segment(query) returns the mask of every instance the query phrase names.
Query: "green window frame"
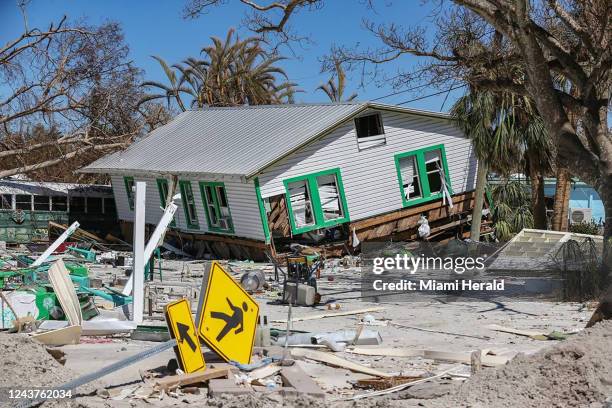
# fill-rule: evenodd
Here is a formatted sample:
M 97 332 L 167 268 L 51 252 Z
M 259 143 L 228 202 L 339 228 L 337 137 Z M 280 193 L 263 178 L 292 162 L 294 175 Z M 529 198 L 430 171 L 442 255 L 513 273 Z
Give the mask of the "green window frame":
M 168 180 L 159 178 L 157 179 L 156 179 L 161 205 L 162 208 L 165 209 L 167 203 L 167 199 L 169 188 Z M 170 226 L 175 226 L 175 219 L 173 218 L 170 224 Z
M 290 178 L 283 181 L 285 189 L 286 200 L 291 228 L 294 234 L 298 234 L 313 230 L 335 226 L 350 221 L 349 212 L 342 181 L 341 173 L 339 168 L 332 169 L 306 175 Z M 296 222 L 297 214 L 292 203 L 290 190 L 293 188 L 301 188 L 299 184 L 303 185 L 304 195 L 304 222 L 301 226 Z M 331 184 L 324 182 L 330 180 L 330 176 L 334 176 L 336 189 L 335 194 L 338 197 L 329 196 L 330 192 L 322 192 L 328 196 L 326 204 L 331 204 L 335 201 L 338 203 L 337 210 L 329 210 L 329 206 L 325 209 L 321 201 L 327 198 L 321 194 L 322 191 L 320 187 L 328 186 Z M 335 212 L 339 212 L 339 216 L 334 218 L 330 218 Z
M 404 207 L 415 205 L 442 198 L 443 194 L 442 187 L 439 192 L 432 192 L 432 187 L 428 176 L 439 170 L 427 168 L 426 157 L 428 153 L 438 150 L 440 160 L 442 163 L 442 169 L 444 173 L 446 184 L 451 195 L 453 194 L 445 151 L 444 144 L 439 144 L 412 151 L 398 154 L 394 156 L 397 174 L 402 200 Z M 413 171 L 416 178 L 417 185 L 413 187 L 413 191 L 418 191 L 418 197 L 412 198 L 407 198 L 405 188 L 409 185 L 407 180 L 403 180 L 402 171 L 402 161 L 405 163 L 412 156 L 413 164 Z
M 191 229 L 199 229 L 199 225 L 197 211 L 197 207 L 195 202 L 195 198 L 191 182 L 186 180 L 180 180 L 179 184 L 184 212 L 185 214 L 187 227 Z
M 269 244 L 271 241 L 271 235 L 268 223 L 267 213 L 264 201 L 261 194 L 261 190 L 258 177 L 257 176 L 254 180 L 255 191 L 257 198 L 260 215 L 263 230 L 266 244 Z
M 125 178 L 124 176 L 124 183 L 126 190 L 128 201 L 129 206 L 130 210 L 134 210 L 134 193 L 133 189 L 135 185 L 134 178 L 130 176 L 126 176 Z
M 227 198 L 227 191 L 223 182 L 206 182 L 202 181 L 199 184 L 202 200 L 206 215 L 209 230 L 214 232 L 229 233 L 234 233 L 234 227 L 229 202 Z

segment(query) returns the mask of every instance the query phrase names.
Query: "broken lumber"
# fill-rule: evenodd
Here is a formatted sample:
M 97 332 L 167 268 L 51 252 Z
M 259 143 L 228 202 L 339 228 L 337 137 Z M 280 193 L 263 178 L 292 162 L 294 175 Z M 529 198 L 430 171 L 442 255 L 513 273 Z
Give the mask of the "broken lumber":
M 378 377 L 392 377 L 393 375 L 371 368 L 355 362 L 350 361 L 334 355 L 327 353 L 314 350 L 296 348 L 291 350 L 291 355 L 294 357 L 300 357 L 324 363 L 335 367 L 344 368 L 354 372 L 362 373 Z
M 467 364 L 471 364 L 471 352 L 451 352 L 434 350 L 414 349 L 390 348 L 382 348 L 372 349 L 356 348 L 345 349 L 346 352 L 363 355 L 376 356 L 399 357 L 421 357 L 429 359 L 456 362 Z M 483 355 L 481 358 L 482 365 L 492 367 L 506 364 L 510 359 L 510 357 L 502 356 Z
M 359 309 L 348 311 L 342 311 L 326 313 L 319 314 L 300 317 L 296 317 L 292 318 L 292 322 L 300 321 L 313 320 L 332 317 L 352 315 L 372 312 L 381 311 L 386 309 L 386 307 L 373 307 L 369 308 Z M 278 319 L 276 320 L 272 320 L 273 323 L 287 323 L 287 319 Z
M 227 378 L 231 376 L 229 368 L 210 368 L 205 371 L 192 373 L 181 375 L 176 375 L 163 378 L 156 380 L 154 384 L 155 389 L 159 391 L 161 390 L 168 391 L 175 389 L 181 386 L 190 385 L 210 380 L 224 377 Z
M 395 377 L 383 378 L 371 378 L 361 379 L 357 380 L 356 386 L 360 388 L 367 388 L 377 390 L 382 390 L 390 388 L 398 385 L 407 383 L 412 382 L 423 379 L 423 377 L 407 376 L 393 376 Z
M 455 371 L 459 367 L 454 367 L 441 373 L 430 377 L 419 380 L 398 385 L 393 387 L 378 391 L 368 392 L 370 393 L 359 394 L 352 397 L 339 398 L 331 401 L 355 400 L 388 394 L 405 389 L 414 385 L 420 384 L 426 382 L 448 375 L 453 371 Z
M 248 376 L 251 381 L 257 383 L 261 379 L 274 375 L 280 371 L 281 371 L 282 367 L 274 364 L 271 364 L 254 370 L 249 373 Z

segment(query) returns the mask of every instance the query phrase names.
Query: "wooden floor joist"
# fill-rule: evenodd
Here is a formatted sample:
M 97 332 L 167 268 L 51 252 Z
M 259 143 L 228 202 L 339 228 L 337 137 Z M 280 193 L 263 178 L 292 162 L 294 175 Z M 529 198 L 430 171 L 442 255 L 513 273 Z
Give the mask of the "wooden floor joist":
M 468 223 L 474 200 L 474 191 L 461 193 L 453 196 L 453 209 L 449 208 L 441 199 L 421 205 L 407 208 L 353 222 L 349 226 L 350 231 L 354 230 L 360 241 L 383 239 L 392 236 L 396 239 L 408 240 L 417 238 L 418 221 L 421 215 L 426 214 L 433 235 L 459 228 Z

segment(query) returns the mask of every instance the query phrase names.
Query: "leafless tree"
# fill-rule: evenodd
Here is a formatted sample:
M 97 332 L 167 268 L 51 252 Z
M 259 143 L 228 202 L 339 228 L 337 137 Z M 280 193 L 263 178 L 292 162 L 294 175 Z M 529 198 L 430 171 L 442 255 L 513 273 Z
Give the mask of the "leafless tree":
M 138 102 L 142 96 L 139 86 L 140 71 L 133 67 L 127 59 L 128 49 L 124 42 L 120 27 L 114 22 L 95 27 L 80 23 L 70 23 L 65 17 L 45 29 L 29 28 L 26 21 L 23 33 L 0 48 L 0 178 L 22 173 L 35 173 L 47 168 L 61 166 L 67 171 L 61 173 L 63 178 L 72 178 L 72 170 L 108 152 L 127 146 L 144 128 L 145 122 L 137 111 Z

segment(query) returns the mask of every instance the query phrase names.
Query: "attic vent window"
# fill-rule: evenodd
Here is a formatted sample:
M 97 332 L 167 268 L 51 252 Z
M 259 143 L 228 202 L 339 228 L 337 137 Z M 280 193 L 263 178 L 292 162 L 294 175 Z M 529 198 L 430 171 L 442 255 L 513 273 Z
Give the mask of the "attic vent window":
M 386 138 L 382 121 L 382 117 L 379 113 L 375 113 L 355 118 L 355 126 L 359 150 L 363 150 L 369 148 L 386 144 Z

